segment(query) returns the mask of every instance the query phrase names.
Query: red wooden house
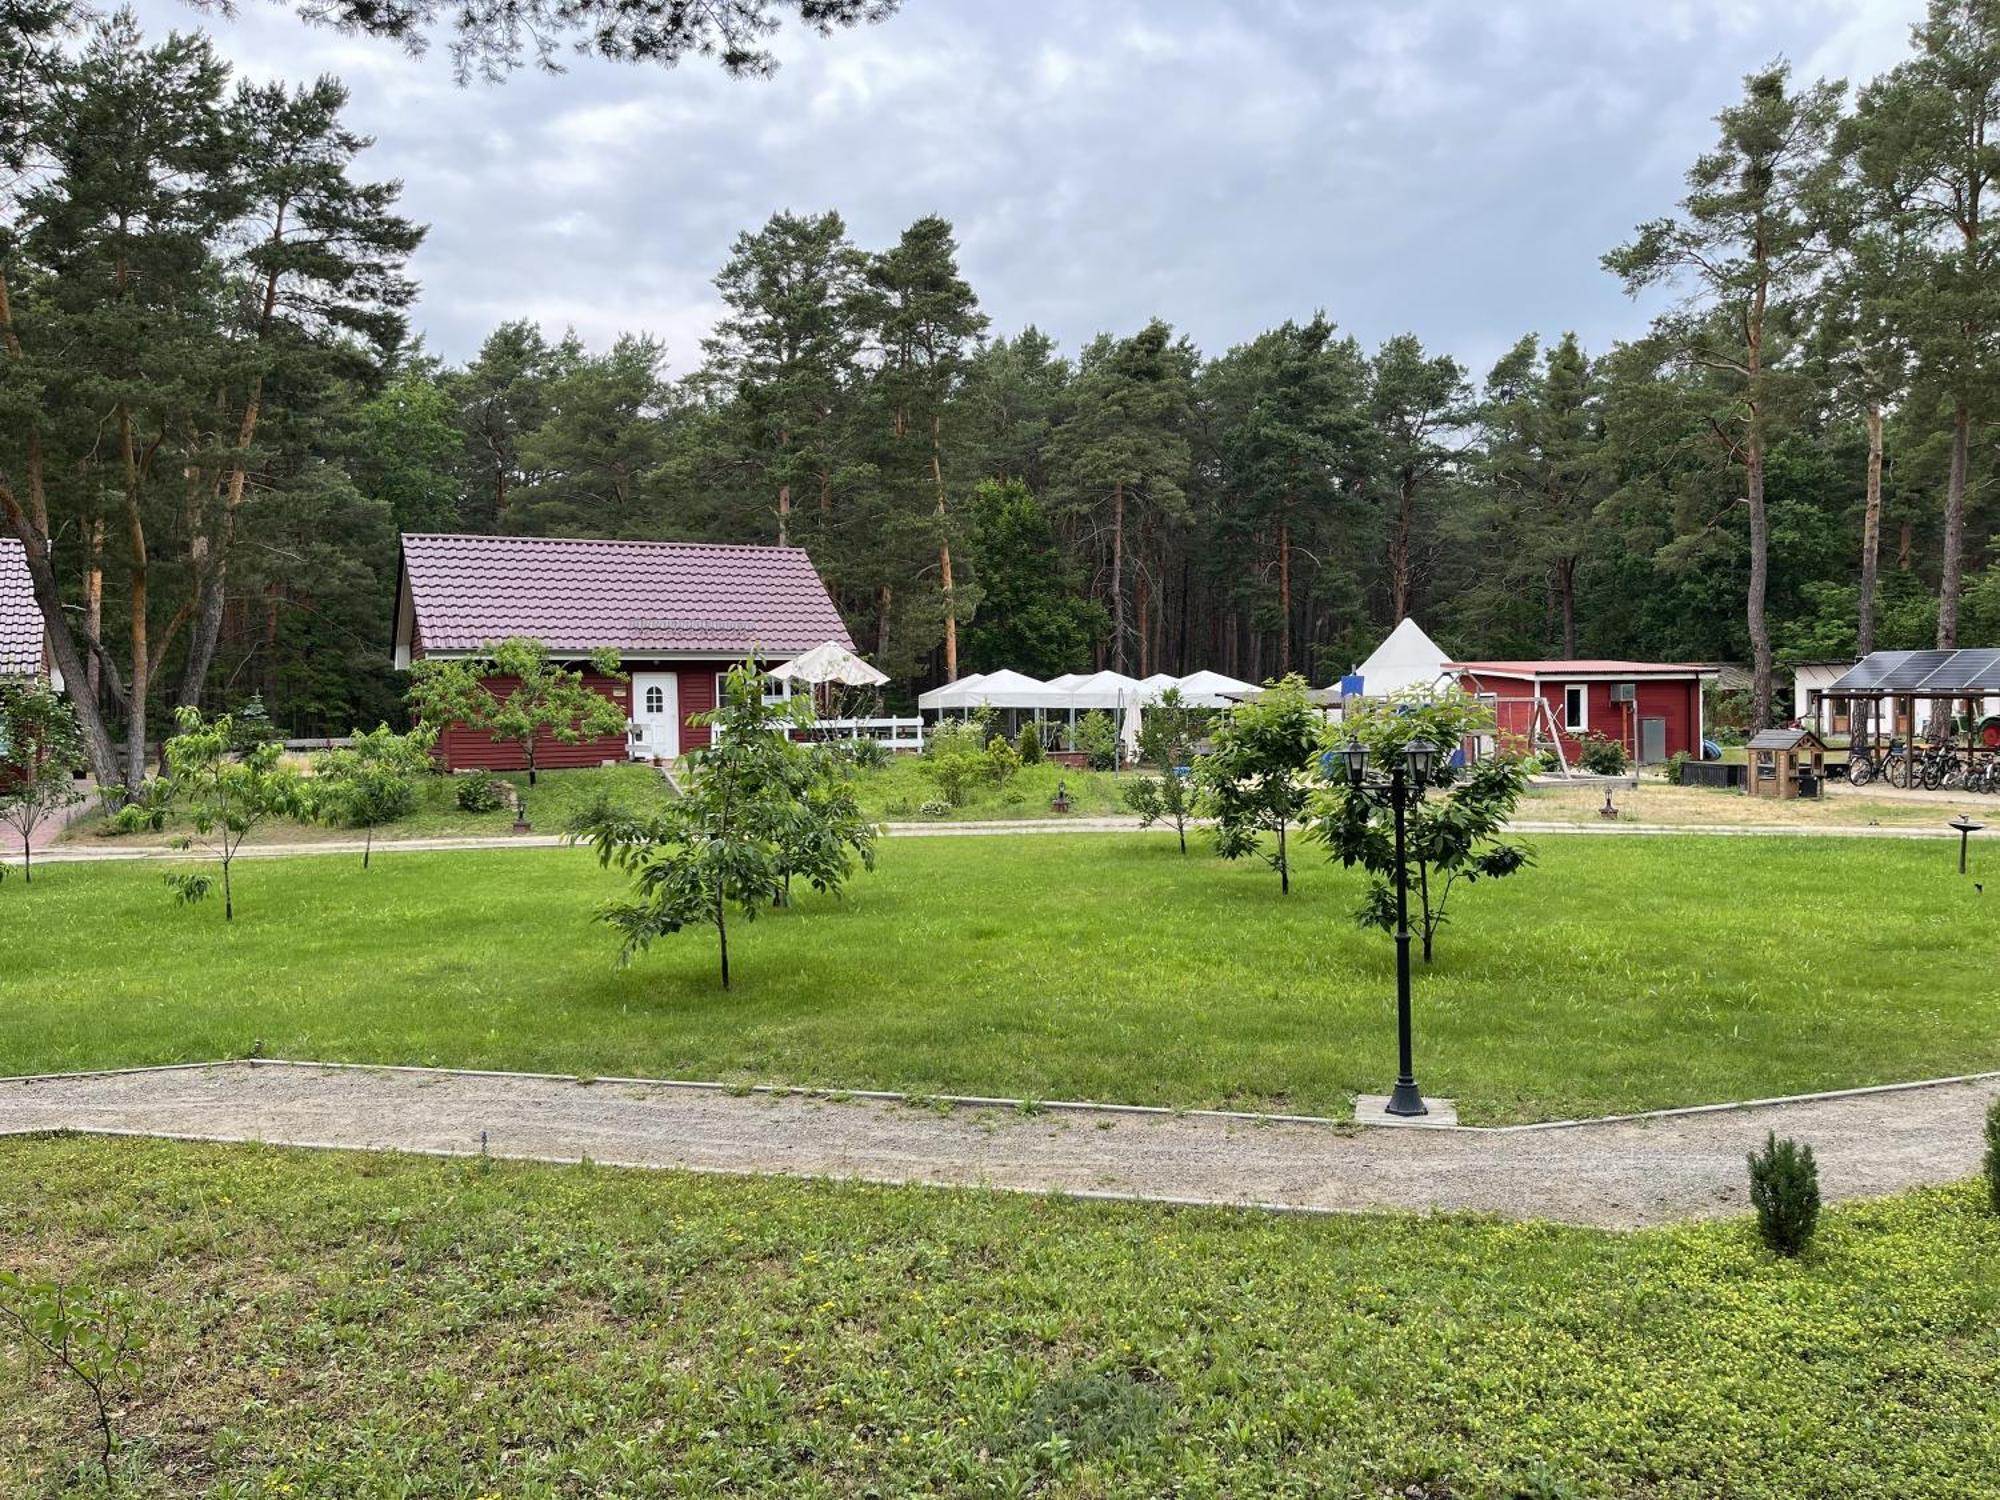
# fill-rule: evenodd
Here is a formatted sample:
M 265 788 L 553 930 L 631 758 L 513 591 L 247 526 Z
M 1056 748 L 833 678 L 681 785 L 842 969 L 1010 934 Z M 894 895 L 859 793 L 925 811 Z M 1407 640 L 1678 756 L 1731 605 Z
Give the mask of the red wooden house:
M 587 767 L 634 757 L 668 759 L 708 743 L 708 729 L 688 721 L 715 706 L 719 678 L 745 659 L 780 661 L 830 640 L 853 650 L 845 625 L 806 553 L 799 548 L 497 536 L 406 534 L 403 538 L 394 638 L 395 664 L 400 671 L 420 658 L 479 657 L 486 646 L 514 636 L 542 641 L 556 658 L 584 668 L 590 685 L 625 709 L 631 733 L 569 745 L 546 739 L 535 746 L 539 768 Z M 447 769 L 513 770 L 525 765 L 519 747 L 496 742 L 483 733 L 454 724 L 441 735 L 438 746 Z M 618 653 L 627 682 L 588 672 L 588 657 L 606 648 Z
M 1620 742 L 1633 762 L 1654 765 L 1682 752 L 1699 757 L 1703 733 L 1702 683 L 1718 674 L 1713 666 L 1586 659 L 1457 662 L 1446 664 L 1464 689 L 1493 704 L 1501 745 L 1549 747 L 1558 740 L 1567 760 L 1574 761 L 1586 737 L 1599 736 Z

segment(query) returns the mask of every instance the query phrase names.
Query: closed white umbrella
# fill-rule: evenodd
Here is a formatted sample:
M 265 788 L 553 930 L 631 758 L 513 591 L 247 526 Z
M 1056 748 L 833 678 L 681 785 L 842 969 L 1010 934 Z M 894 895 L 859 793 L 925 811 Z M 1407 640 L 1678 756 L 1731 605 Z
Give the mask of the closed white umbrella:
M 1126 706 L 1123 718 L 1120 740 L 1123 761 L 1128 764 L 1136 762 L 1139 757 L 1139 744 L 1141 731 L 1142 709 L 1136 700 Z

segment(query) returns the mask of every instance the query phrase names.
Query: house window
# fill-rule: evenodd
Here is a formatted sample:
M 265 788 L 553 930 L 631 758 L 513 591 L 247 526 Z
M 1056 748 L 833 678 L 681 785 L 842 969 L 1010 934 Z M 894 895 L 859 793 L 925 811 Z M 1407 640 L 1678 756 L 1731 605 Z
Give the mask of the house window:
M 644 697 L 645 711 L 649 714 L 661 714 L 664 710 L 664 696 L 662 688 L 656 684 L 647 687 Z
M 1587 729 L 1587 688 L 1581 684 L 1572 684 L 1564 687 L 1564 730 L 1570 733 L 1581 733 Z

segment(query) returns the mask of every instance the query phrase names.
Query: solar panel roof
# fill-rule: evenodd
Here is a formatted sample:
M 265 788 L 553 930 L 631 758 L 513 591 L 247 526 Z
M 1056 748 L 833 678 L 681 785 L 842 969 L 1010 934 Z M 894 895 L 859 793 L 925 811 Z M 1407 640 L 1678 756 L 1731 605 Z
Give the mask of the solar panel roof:
M 1886 673 L 1879 686 L 1886 691 L 1915 691 L 1922 688 L 1925 682 L 1951 659 L 1954 653 L 1945 649 L 1909 652 L 1907 659 Z
M 1883 679 L 1890 672 L 1903 664 L 1913 653 L 1906 651 L 1880 651 L 1871 653 L 1838 679 L 1825 691 L 1830 694 L 1871 691 L 1879 687 Z
M 1972 648 L 1956 650 L 1883 651 L 1871 653 L 1824 690 L 1827 695 L 1912 693 L 1930 695 L 1946 695 L 1984 691 L 2000 691 L 2000 649 Z

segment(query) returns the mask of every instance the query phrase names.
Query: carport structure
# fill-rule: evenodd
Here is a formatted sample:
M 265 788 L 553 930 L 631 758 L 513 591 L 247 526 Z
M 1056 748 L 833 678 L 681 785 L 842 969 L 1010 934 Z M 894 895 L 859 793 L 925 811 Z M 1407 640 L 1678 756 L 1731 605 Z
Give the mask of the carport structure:
M 2000 696 L 2000 649 L 1963 648 L 1871 652 L 1819 693 L 1816 715 L 1823 738 L 1829 721 L 1844 708 L 1854 748 L 1871 751 L 1889 738 L 1913 739 L 1918 730 L 1942 725 L 1948 737 L 1955 718 L 1965 718 L 1967 750 L 2000 754 L 2000 715 L 1995 712 Z

